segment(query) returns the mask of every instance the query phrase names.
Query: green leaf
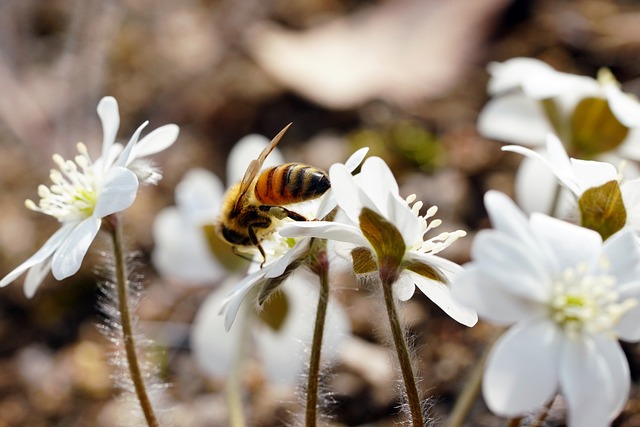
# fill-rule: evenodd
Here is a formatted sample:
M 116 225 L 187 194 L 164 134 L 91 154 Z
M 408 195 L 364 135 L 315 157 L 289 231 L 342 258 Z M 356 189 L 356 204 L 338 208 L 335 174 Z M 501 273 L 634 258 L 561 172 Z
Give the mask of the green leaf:
M 357 247 L 351 251 L 352 261 L 353 267 L 355 274 L 364 274 L 371 273 L 377 271 L 377 263 L 372 252 L 368 248 L 362 247 Z
M 624 226 L 626 222 L 626 210 L 623 201 L 618 181 L 612 180 L 598 187 L 591 188 L 585 191 L 578 201 L 579 207 L 581 214 L 581 225 L 587 228 L 597 231 L 602 237 L 605 240 Z
M 284 292 L 279 292 L 274 294 L 262 305 L 262 309 L 258 313 L 258 318 L 265 324 L 275 331 L 279 331 L 283 325 L 289 312 L 289 300 Z
M 613 114 L 606 99 L 596 98 L 585 98 L 579 102 L 575 109 L 571 118 L 572 136 L 572 154 L 582 157 L 592 157 L 598 154 L 610 151 L 618 147 L 624 140 L 627 136 L 629 129 L 620 123 Z
M 377 212 L 365 207 L 360 214 L 359 219 L 360 228 L 364 235 L 375 250 L 379 263 L 383 260 L 390 259 L 398 266 L 400 265 L 404 256 L 406 249 L 403 237 L 396 227 Z
M 363 208 L 359 218 L 360 229 L 371 245 L 376 253 L 378 272 L 383 285 L 392 285 L 397 279 L 401 271 L 401 266 L 406 250 L 406 246 L 403 238 L 400 232 L 394 225 L 379 214 L 368 208 Z

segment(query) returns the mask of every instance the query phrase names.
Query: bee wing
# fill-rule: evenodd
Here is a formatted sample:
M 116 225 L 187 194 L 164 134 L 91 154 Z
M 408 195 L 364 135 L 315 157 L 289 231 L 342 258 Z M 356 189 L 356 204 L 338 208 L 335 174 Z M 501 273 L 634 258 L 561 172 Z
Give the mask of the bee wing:
M 252 160 L 247 168 L 240 184 L 239 194 L 235 206 L 235 210 L 239 207 L 246 193 L 258 175 L 266 158 L 277 145 L 285 133 L 292 124 L 290 123 L 282 129 L 270 142 L 268 146 L 263 149 L 257 159 Z

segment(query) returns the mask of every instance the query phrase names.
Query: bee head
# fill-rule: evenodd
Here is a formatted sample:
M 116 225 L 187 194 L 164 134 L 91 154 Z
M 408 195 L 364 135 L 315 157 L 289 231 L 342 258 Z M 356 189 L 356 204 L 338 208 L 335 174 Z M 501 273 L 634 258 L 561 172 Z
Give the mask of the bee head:
M 221 225 L 220 229 L 220 233 L 223 238 L 229 243 L 235 245 L 249 246 L 252 245 L 251 240 L 248 234 L 240 233 L 234 230 L 223 225 Z

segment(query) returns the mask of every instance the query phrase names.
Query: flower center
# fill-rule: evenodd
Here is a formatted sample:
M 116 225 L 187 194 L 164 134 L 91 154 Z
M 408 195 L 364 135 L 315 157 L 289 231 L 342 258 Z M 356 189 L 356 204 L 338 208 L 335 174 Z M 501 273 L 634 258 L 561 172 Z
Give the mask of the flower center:
M 77 147 L 79 154 L 72 160 L 65 160 L 58 154 L 53 155 L 53 160 L 59 169 L 52 169 L 50 173 L 51 186 L 40 185 L 38 189 L 40 200 L 37 205 L 31 199 L 24 202 L 27 208 L 52 216 L 62 222 L 81 220 L 92 215 L 98 198 L 97 182 L 94 170 L 86 148 L 83 143 L 78 143 Z
M 612 333 L 620 318 L 629 310 L 636 306 L 639 302 L 634 298 L 620 299 L 620 295 L 615 290 L 616 281 L 615 277 L 604 272 L 598 275 L 590 275 L 586 264 L 581 264 L 574 268 L 569 268 L 565 270 L 559 279 L 554 282 L 553 291 L 550 307 L 552 314 L 552 319 L 562 326 L 569 335 L 578 335 L 583 332 Z

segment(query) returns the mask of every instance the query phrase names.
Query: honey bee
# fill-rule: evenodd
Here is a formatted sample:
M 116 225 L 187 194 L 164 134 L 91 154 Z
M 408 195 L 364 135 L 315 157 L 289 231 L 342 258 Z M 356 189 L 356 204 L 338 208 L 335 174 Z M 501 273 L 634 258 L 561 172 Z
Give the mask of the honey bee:
M 283 206 L 318 198 L 330 188 L 330 182 L 326 173 L 315 167 L 299 163 L 289 163 L 261 170 L 265 159 L 276 146 L 291 124 L 289 124 L 277 134 L 255 160 L 251 161 L 241 181 L 230 188 L 225 195 L 217 227 L 218 234 L 234 248 L 234 252 L 239 255 L 237 247 L 256 247 L 263 258 L 261 268 L 266 261 L 266 254 L 260 242 L 275 230 L 278 220 L 289 218 L 296 221 L 307 221 L 305 217 Z

